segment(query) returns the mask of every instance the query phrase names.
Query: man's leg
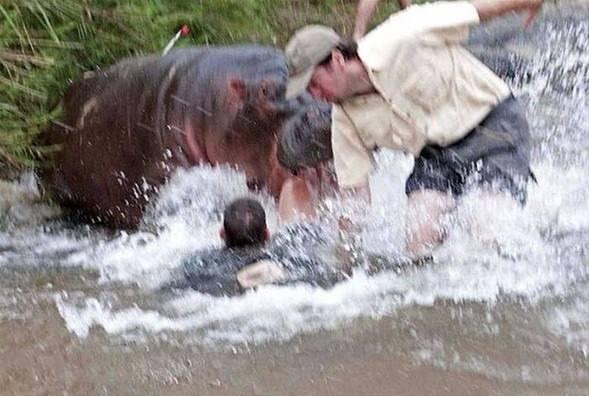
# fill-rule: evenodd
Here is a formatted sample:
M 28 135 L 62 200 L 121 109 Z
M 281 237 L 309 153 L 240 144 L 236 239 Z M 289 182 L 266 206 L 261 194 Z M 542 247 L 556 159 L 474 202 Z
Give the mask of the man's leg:
M 429 189 L 423 189 L 411 192 L 408 197 L 408 206 L 406 226 L 406 253 L 411 258 L 418 258 L 430 252 L 430 250 L 441 243 L 444 239 L 446 231 L 442 222 L 443 216 L 455 207 L 455 199 L 449 194 L 437 190 Z
M 465 184 L 472 176 L 479 186 L 496 186 L 497 190 L 491 190 L 484 196 L 497 199 L 501 195 L 492 192 L 499 191 L 511 194 L 519 204 L 525 203 L 527 179 L 531 176 L 530 165 L 530 154 L 531 138 L 524 108 L 517 99 L 510 97 L 495 107 L 487 117 L 463 139 L 448 147 L 426 146 L 415 162 L 414 170 L 406 183 L 406 192 L 409 198 L 407 249 L 410 255 L 424 254 L 427 248 L 437 245 L 443 240 L 444 232 L 440 221 L 445 213 L 454 208 L 455 203 L 449 194 L 457 198 L 464 193 Z

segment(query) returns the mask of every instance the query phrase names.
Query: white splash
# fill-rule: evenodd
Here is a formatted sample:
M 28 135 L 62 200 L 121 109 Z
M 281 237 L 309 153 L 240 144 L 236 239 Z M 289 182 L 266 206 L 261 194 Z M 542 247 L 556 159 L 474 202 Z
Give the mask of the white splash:
M 235 343 L 260 342 L 289 339 L 296 334 L 331 328 L 357 317 L 380 317 L 408 305 L 431 306 L 436 300 L 494 302 L 503 295 L 522 297 L 532 301 L 551 295 L 564 294 L 571 281 L 567 268 L 554 258 L 552 250 L 540 234 L 553 227 L 559 227 L 568 191 L 560 189 L 560 197 L 551 189 L 554 180 L 548 178 L 530 189 L 530 203 L 524 210 L 508 200 L 481 201 L 476 191 L 465 197 L 453 219 L 450 239 L 436 252 L 437 264 L 400 273 L 386 272 L 370 277 L 359 271 L 350 279 L 329 290 L 302 285 L 283 287 L 270 286 L 232 298 L 216 298 L 194 292 L 187 292 L 170 300 L 164 300 L 158 310 L 134 308 L 115 310 L 106 303 L 90 297 L 81 307 L 60 295 L 55 299 L 68 328 L 78 336 L 85 337 L 92 326 L 101 326 L 108 334 L 118 335 L 139 330 L 154 333 L 169 331 L 195 332 L 202 343 L 221 341 Z M 215 238 L 206 238 L 207 228 L 191 228 L 182 220 L 176 220 L 176 228 L 140 244 L 128 242 L 134 238 L 141 240 L 143 233 L 110 244 L 105 252 L 109 265 L 103 266 L 104 280 L 115 279 L 120 282 L 156 285 L 165 278 L 162 273 L 177 266 L 182 258 L 195 248 L 210 245 Z M 567 185 L 581 174 L 581 169 L 573 169 L 557 176 L 559 185 Z M 402 200 L 402 193 L 390 190 L 381 192 L 396 201 Z M 395 159 L 383 158 L 382 163 L 396 163 Z M 546 201 L 541 197 L 552 192 L 552 199 Z M 206 241 L 199 244 L 195 235 L 202 236 Z M 575 202 L 576 210 L 589 210 L 589 204 L 580 209 Z M 381 168 L 380 173 L 392 172 L 391 168 Z M 589 227 L 589 219 L 585 221 L 580 227 Z M 398 239 L 385 241 L 398 244 Z

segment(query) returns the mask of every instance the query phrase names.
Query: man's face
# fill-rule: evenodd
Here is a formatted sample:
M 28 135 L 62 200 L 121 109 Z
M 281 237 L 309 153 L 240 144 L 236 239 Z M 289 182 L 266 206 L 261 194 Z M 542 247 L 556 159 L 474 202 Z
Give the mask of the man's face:
M 346 97 L 347 87 L 347 83 L 345 71 L 345 61 L 339 52 L 333 51 L 331 62 L 317 66 L 307 87 L 307 90 L 313 98 L 330 102 L 338 102 Z

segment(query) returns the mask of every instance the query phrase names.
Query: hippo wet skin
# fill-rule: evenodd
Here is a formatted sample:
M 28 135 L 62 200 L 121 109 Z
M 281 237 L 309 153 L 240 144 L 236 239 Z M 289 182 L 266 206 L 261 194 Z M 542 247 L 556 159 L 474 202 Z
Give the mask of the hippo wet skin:
M 165 56 L 151 56 L 127 59 L 105 70 L 88 73 L 69 87 L 63 97 L 63 118 L 49 126 L 43 135 L 43 143 L 60 147 L 49 159 L 49 164 L 41 173 L 41 178 L 54 197 L 64 205 L 78 208 L 106 223 L 116 227 L 131 228 L 137 225 L 148 202 L 176 168 L 186 168 L 203 164 L 235 166 L 245 173 L 250 187 L 267 188 L 273 195 L 278 196 L 285 173 L 276 160 L 276 135 L 282 124 L 299 106 L 299 100 L 285 100 L 287 70 L 282 54 L 271 48 L 255 46 L 237 47 L 178 49 Z

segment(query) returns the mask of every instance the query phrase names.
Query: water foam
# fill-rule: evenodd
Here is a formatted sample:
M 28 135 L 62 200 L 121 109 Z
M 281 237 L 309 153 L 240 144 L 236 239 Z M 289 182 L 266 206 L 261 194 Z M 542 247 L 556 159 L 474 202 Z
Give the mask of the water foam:
M 532 301 L 551 295 L 565 295 L 574 273 L 581 278 L 587 274 L 578 268 L 570 268 L 555 258 L 556 253 L 541 235 L 554 228 L 561 229 L 563 204 L 568 192 L 560 191 L 562 196 L 552 195 L 552 200 L 545 201 L 542 197 L 551 191 L 552 180 L 548 179 L 530 189 L 530 205 L 523 210 L 508 199 L 482 202 L 476 192 L 467 196 L 452 220 L 451 238 L 436 252 L 437 264 L 401 273 L 387 272 L 368 277 L 363 272 L 329 290 L 303 285 L 283 287 L 270 286 L 232 298 L 215 298 L 194 292 L 187 292 L 163 303 L 157 311 L 135 307 L 129 309 L 111 310 L 107 303 L 89 297 L 86 305 L 78 306 L 70 304 L 66 298 L 58 297 L 57 302 L 68 328 L 75 329 L 75 334 L 85 336 L 91 326 L 99 326 L 111 334 L 121 334 L 138 329 L 155 333 L 167 331 L 193 331 L 202 341 L 257 342 L 288 339 L 298 333 L 332 328 L 353 318 L 365 316 L 377 318 L 409 305 L 431 306 L 438 300 L 483 302 L 492 304 L 503 296 L 522 297 Z M 159 257 L 182 257 L 177 244 L 169 244 L 171 236 L 164 236 L 150 241 L 151 247 L 130 248 L 137 257 L 146 257 L 159 250 L 149 261 L 152 270 L 158 274 L 164 269 L 173 267 L 180 262 L 162 264 Z M 144 266 L 117 277 L 118 281 L 150 278 Z M 133 267 L 133 259 L 124 255 L 128 261 L 119 261 L 116 268 Z M 486 227 L 485 231 L 472 232 L 473 218 Z M 580 169 L 573 169 L 565 176 L 578 177 Z M 106 255 L 120 254 L 119 246 L 110 246 L 114 251 Z M 179 232 L 189 236 L 198 231 L 193 229 Z M 191 243 L 186 243 L 185 255 L 190 252 Z M 384 157 L 383 162 L 395 163 L 394 159 Z M 574 228 L 589 226 L 586 220 Z M 559 173 L 559 181 L 567 183 Z M 381 167 L 381 172 L 391 171 Z

